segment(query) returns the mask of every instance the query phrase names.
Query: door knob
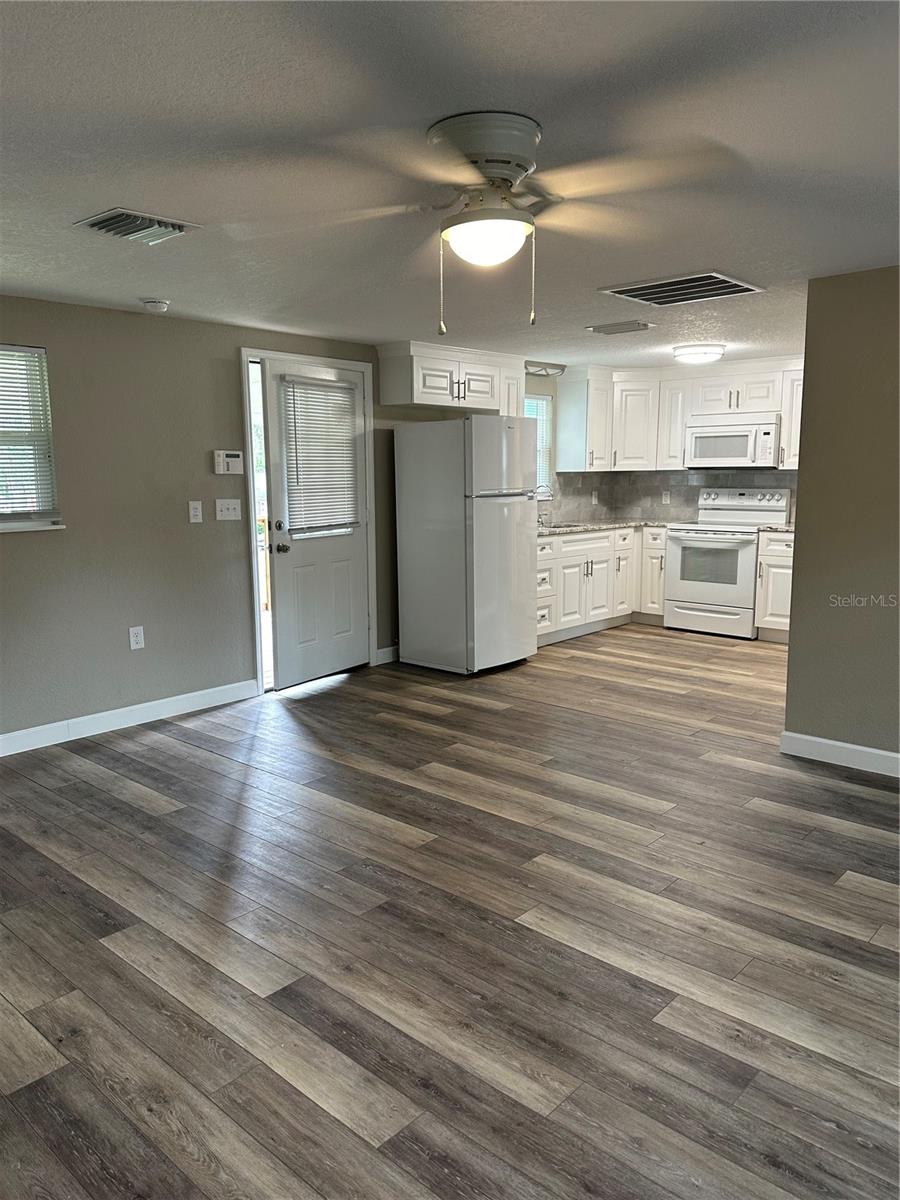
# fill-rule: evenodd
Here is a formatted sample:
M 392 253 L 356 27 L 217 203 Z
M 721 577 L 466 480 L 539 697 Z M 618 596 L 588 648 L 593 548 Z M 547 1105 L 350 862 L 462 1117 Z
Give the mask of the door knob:
M 290 552 L 291 548 L 289 544 L 282 543 L 278 543 L 275 548 L 277 553 L 284 554 Z
M 284 521 L 280 520 L 276 520 L 274 526 L 277 531 L 282 531 L 284 528 Z

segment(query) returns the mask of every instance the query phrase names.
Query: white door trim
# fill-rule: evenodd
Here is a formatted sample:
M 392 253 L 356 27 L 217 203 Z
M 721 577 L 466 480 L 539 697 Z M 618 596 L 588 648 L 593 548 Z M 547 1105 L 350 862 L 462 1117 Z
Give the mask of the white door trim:
M 264 692 L 260 615 L 260 586 L 255 537 L 256 492 L 253 468 L 249 381 L 249 364 L 251 360 L 268 358 L 291 359 L 306 365 L 359 372 L 363 379 L 363 406 L 366 489 L 369 665 L 376 665 L 378 659 L 377 636 L 377 600 L 374 466 L 374 419 L 373 368 L 371 363 L 312 355 L 297 354 L 282 350 L 262 350 L 245 347 L 241 349 L 241 365 L 247 497 L 250 516 L 248 527 L 253 596 L 257 694 Z

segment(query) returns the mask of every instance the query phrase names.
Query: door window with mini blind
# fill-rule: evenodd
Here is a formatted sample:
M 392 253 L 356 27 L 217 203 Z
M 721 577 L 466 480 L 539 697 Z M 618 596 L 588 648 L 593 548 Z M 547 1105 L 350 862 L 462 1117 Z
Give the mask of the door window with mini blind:
M 0 349 L 0 532 L 47 528 L 61 525 L 57 497 L 46 351 L 44 349 L 3 345 Z
M 360 523 L 361 493 L 358 455 L 363 431 L 361 406 L 356 387 L 346 383 L 284 376 L 281 381 L 289 533 L 295 536 L 320 536 L 352 532 Z
M 552 461 L 552 399 L 545 396 L 526 396 L 524 402 L 524 416 L 537 419 L 537 462 L 536 485 L 551 487 Z

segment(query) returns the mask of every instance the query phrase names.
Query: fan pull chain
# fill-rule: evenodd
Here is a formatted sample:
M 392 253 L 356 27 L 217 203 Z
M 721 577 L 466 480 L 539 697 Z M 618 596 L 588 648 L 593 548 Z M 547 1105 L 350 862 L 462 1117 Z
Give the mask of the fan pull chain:
M 536 325 L 535 298 L 535 252 L 536 230 L 532 228 L 532 237 L 531 246 L 532 250 L 531 261 L 531 299 L 530 326 Z
M 439 234 L 439 315 L 438 336 L 444 336 L 448 332 L 444 321 L 444 238 Z

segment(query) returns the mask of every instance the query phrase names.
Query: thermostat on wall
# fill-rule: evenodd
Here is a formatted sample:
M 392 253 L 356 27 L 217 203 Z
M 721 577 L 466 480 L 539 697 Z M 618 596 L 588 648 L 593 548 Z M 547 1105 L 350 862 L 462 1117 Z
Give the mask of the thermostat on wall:
M 214 474 L 244 474 L 243 451 L 214 450 Z

